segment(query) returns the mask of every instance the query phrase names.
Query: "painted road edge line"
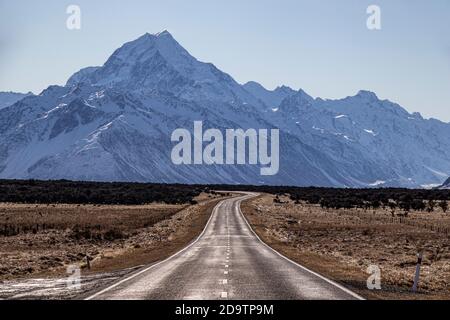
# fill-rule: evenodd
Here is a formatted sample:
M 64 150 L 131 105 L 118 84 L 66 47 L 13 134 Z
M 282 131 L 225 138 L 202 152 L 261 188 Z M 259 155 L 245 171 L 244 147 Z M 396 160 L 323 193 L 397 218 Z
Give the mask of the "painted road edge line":
M 319 278 L 340 289 L 350 295 L 359 300 L 366 300 L 366 299 L 334 281 L 323 276 L 309 269 L 290 259 L 277 251 L 268 245 L 263 241 L 260 238 L 253 229 L 244 215 L 241 210 L 241 202 L 254 197 L 258 194 L 247 194 L 252 196 L 247 198 L 238 200 L 236 202 L 238 211 L 241 215 L 251 231 L 261 243 L 279 256 L 307 272 L 308 272 Z
M 230 199 L 224 199 L 215 206 L 211 215 L 201 234 L 197 237 L 195 241 L 194 241 L 184 248 L 167 258 L 140 271 L 106 288 L 84 299 L 85 300 L 92 300 L 101 295 L 128 281 L 154 268 L 168 261 L 184 252 L 189 249 L 194 245 L 202 238 L 210 224 L 218 209 L 218 208 L 222 206 L 225 201 Z

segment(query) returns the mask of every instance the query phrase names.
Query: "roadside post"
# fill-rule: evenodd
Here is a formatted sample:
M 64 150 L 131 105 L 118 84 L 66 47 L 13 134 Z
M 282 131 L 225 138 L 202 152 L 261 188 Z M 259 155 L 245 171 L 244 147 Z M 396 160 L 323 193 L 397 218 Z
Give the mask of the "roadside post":
M 90 260 L 88 253 L 86 253 L 86 265 L 88 270 L 89 270 L 91 269 Z
M 417 292 L 420 275 L 420 270 L 423 257 L 423 251 L 422 251 L 417 254 L 418 259 L 417 262 L 415 275 L 413 287 L 412 289 L 413 293 L 415 293 Z

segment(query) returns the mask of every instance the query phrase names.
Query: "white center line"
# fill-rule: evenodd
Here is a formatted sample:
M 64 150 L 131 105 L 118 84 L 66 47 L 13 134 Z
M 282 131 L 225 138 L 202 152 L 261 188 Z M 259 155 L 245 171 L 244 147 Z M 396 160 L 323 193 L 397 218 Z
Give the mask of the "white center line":
M 228 284 L 228 280 L 226 279 L 224 279 L 223 282 L 224 285 Z
M 228 273 L 228 271 L 224 271 L 224 274 L 227 275 Z
M 228 293 L 226 292 L 222 292 L 221 294 L 221 298 L 227 298 L 228 297 Z

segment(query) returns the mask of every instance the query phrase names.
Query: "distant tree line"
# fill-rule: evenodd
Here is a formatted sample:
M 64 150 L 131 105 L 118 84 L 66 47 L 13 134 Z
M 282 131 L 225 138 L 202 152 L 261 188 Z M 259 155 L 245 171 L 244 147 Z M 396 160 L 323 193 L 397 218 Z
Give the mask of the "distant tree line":
M 299 203 L 303 201 L 312 204 L 317 204 L 323 207 L 336 209 L 347 208 L 377 209 L 383 207 L 393 211 L 400 209 L 406 212 L 413 210 L 433 212 L 439 206 L 444 212 L 448 212 L 448 202 L 450 198 L 450 190 L 436 190 L 389 188 L 367 189 L 350 189 L 306 187 L 233 185 L 189 185 L 115 182 L 110 183 L 102 182 L 80 182 L 63 180 L 53 181 L 23 180 L 0 180 L 0 202 L 31 203 L 105 204 L 111 204 L 134 205 L 158 202 L 170 204 L 195 203 L 194 198 L 202 192 L 214 193 L 213 190 L 232 191 L 251 191 L 279 195 L 287 195 L 295 202 Z
M 348 209 L 355 208 L 370 209 L 387 208 L 393 212 L 397 209 L 407 212 L 412 210 L 432 212 L 437 208 L 441 208 L 444 212 L 448 212 L 448 201 L 450 201 L 450 190 L 444 190 L 434 189 L 430 190 L 420 189 L 390 188 L 379 188 L 361 189 L 339 188 L 299 187 L 273 186 L 246 186 L 242 185 L 236 186 L 217 185 L 209 187 L 219 190 L 248 191 L 263 192 L 278 195 L 288 195 L 290 199 L 298 203 L 302 201 L 312 204 L 320 204 L 323 208 L 342 209 Z M 280 202 L 279 198 L 275 198 L 274 202 Z
M 137 205 L 155 202 L 174 204 L 195 203 L 194 198 L 207 188 L 206 187 L 183 185 L 175 185 L 140 183 L 125 183 L 81 182 L 69 181 L 65 180 L 53 181 L 21 180 L 0 180 L 0 202 L 22 203 L 35 204 L 59 203 L 76 204 L 108 204 Z

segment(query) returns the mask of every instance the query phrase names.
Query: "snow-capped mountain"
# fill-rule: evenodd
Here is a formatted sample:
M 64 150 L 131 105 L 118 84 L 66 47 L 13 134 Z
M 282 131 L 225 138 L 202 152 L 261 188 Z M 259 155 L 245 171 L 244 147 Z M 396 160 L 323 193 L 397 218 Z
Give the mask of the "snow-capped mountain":
M 174 95 L 185 100 L 217 100 L 227 102 L 243 102 L 257 104 L 257 99 L 250 94 L 229 75 L 218 70 L 213 64 L 200 62 L 189 54 L 185 49 L 178 44 L 169 32 L 165 31 L 155 35 L 147 34 L 134 41 L 127 43 L 113 53 L 104 66 L 84 69 L 70 78 L 67 84 L 72 86 L 79 83 L 131 91 L 138 90 L 148 92 L 155 90 L 164 94 Z
M 72 179 L 77 180 L 173 182 L 186 183 L 224 183 L 335 186 L 339 187 L 402 186 L 415 187 L 440 185 L 450 173 L 450 125 L 436 120 L 425 120 L 418 114 L 410 114 L 393 102 L 379 100 L 374 93 L 363 91 L 354 96 L 338 100 L 314 99 L 302 90 L 297 91 L 283 86 L 271 91 L 252 81 L 242 86 L 230 76 L 216 68 L 213 64 L 200 62 L 190 54 L 166 31 L 155 35 L 146 34 L 116 50 L 103 66 L 86 68 L 74 74 L 64 86 L 51 86 L 37 96 L 29 96 L 0 111 L 0 178 Z M 173 144 L 170 140 L 173 130 L 180 128 L 192 129 L 194 121 L 203 121 L 205 128 L 280 128 L 280 172 L 274 176 L 260 176 L 258 166 L 240 165 L 205 165 L 175 166 L 170 157 Z
M 287 130 L 297 136 L 301 136 L 308 145 L 315 146 L 327 155 L 341 163 L 337 168 L 348 165 L 352 168 L 352 173 L 345 176 L 350 180 L 347 185 L 431 187 L 438 185 L 448 176 L 450 155 L 450 125 L 436 120 L 426 120 L 418 113 L 410 114 L 400 106 L 387 100 L 379 100 L 373 92 L 360 91 L 357 95 L 338 100 L 313 99 L 301 90 L 298 95 L 293 95 L 282 102 L 273 119 L 280 126 L 284 125 Z
M 26 94 L 13 92 L 0 92 L 0 109 L 2 109 L 11 105 L 24 98 L 25 97 L 32 95 L 32 93 L 30 92 Z

